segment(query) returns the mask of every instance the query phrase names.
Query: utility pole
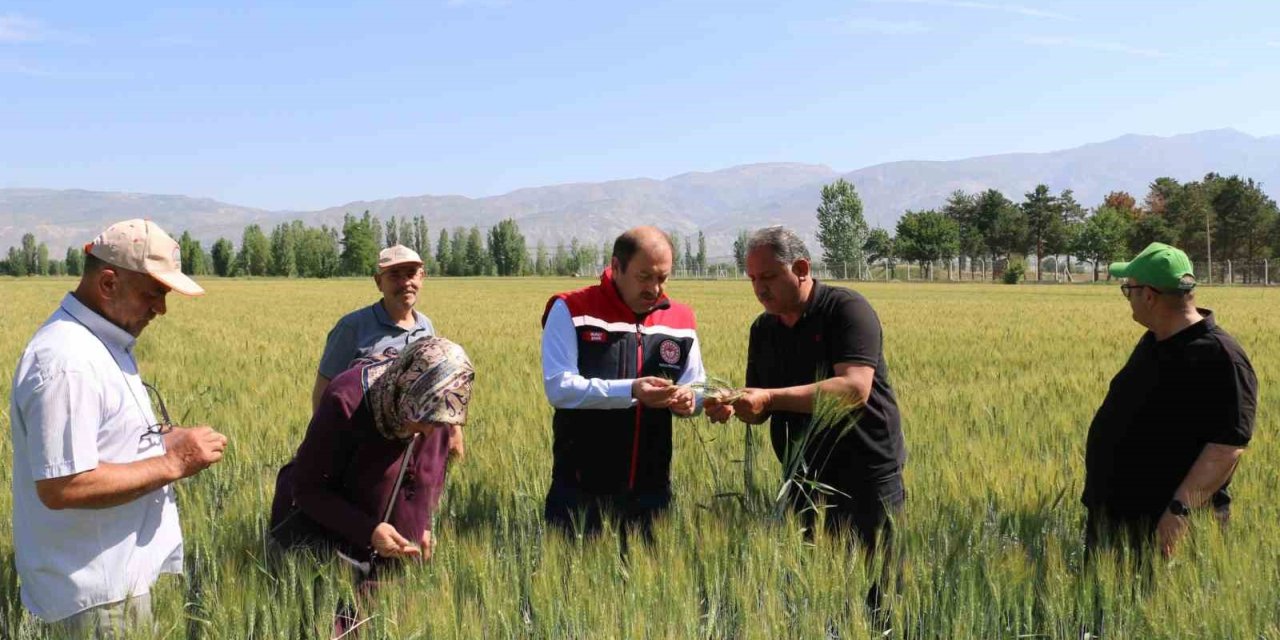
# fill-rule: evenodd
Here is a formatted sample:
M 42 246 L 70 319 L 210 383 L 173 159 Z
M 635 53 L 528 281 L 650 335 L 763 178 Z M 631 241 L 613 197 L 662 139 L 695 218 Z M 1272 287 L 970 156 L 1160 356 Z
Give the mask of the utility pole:
M 1206 240 L 1207 268 L 1208 282 L 1212 284 L 1212 255 L 1211 246 L 1210 223 L 1210 213 L 1211 209 L 1207 209 L 1205 217 Z

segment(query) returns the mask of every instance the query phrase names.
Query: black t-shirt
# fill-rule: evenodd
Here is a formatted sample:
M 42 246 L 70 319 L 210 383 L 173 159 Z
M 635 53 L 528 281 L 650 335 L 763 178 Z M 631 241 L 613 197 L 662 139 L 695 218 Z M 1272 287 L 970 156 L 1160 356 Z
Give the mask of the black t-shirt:
M 815 281 L 805 312 L 793 327 L 786 327 L 778 316 L 764 313 L 755 320 L 750 331 L 746 382 L 749 387 L 778 388 L 810 384 L 833 377 L 835 364 L 848 363 L 873 367 L 875 371 L 871 393 L 866 405 L 855 414 L 857 422 L 838 439 L 831 437 L 838 429 L 824 429 L 825 437 L 814 437 L 805 456 L 819 480 L 846 491 L 860 491 L 880 480 L 899 472 L 906 461 L 906 452 L 896 400 L 889 381 L 879 318 L 863 295 L 843 288 L 831 287 Z M 771 420 L 771 439 L 777 456 L 782 460 L 790 438 L 794 439 L 810 427 L 811 415 L 774 411 Z
M 1251 364 L 1241 346 L 1214 322 L 1211 310 L 1199 309 L 1205 319 L 1160 342 L 1148 331 L 1141 339 L 1123 369 L 1112 379 L 1108 393 L 1091 424 L 1086 445 L 1086 476 L 1082 503 L 1116 519 L 1154 519 L 1160 516 L 1207 443 L 1243 447 L 1252 437 L 1257 399 L 1257 381 Z M 1213 500 L 1220 504 L 1227 499 L 1224 487 Z

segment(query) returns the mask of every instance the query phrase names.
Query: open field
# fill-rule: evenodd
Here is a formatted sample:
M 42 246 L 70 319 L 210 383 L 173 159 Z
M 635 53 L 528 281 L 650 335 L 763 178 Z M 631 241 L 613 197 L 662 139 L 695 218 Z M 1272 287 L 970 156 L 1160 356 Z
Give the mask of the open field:
M 1237 509 L 1226 536 L 1201 519 L 1175 561 L 1157 565 L 1151 589 L 1102 562 L 1096 574 L 1082 567 L 1083 445 L 1090 418 L 1141 332 L 1115 287 L 857 284 L 880 314 L 910 454 L 906 475 L 909 499 L 899 535 L 906 560 L 902 592 L 893 609 L 893 637 L 955 638 L 1072 637 L 1101 610 L 1106 638 L 1280 638 L 1280 458 L 1274 437 L 1280 423 L 1280 290 L 1210 288 L 1198 298 L 1247 349 L 1258 373 L 1261 397 L 1256 435 L 1234 483 Z M 549 293 L 590 283 L 582 279 L 428 279 L 419 305 L 442 334 L 466 346 L 478 370 L 465 462 L 452 469 L 439 523 L 437 557 L 378 593 L 380 605 L 364 637 L 425 638 L 534 637 L 721 638 L 870 637 L 861 602 L 869 582 L 859 561 L 834 540 L 803 544 L 793 523 L 772 521 L 760 508 L 780 476 L 763 428 L 754 430 L 756 490 L 743 502 L 715 495 L 744 490 L 742 424 L 712 425 L 702 418 L 677 422 L 674 479 L 678 505 L 657 531 L 658 546 L 635 549 L 624 565 L 610 537 L 578 547 L 544 534 L 539 515 L 550 472 L 550 408 L 542 397 L 538 354 L 539 316 Z M 189 579 L 164 578 L 154 593 L 155 614 L 169 637 L 216 638 L 322 637 L 346 583 L 336 569 L 298 560 L 273 576 L 263 562 L 262 535 L 277 468 L 289 458 L 307 425 L 310 389 L 325 334 L 339 315 L 377 298 L 371 281 L 205 280 L 209 295 L 194 301 L 170 295 L 169 314 L 149 327 L 137 347 L 144 378 L 160 388 L 173 415 L 223 430 L 233 441 L 225 462 L 179 486 Z M 746 282 L 676 282 L 669 292 L 696 309 L 709 373 L 741 382 L 749 324 L 759 309 Z M 0 478 L 10 479 L 8 377 L 23 345 L 73 283 L 58 279 L 0 280 L 0 409 L 6 436 L 0 439 Z M 10 491 L 0 492 L 0 636 L 11 639 L 36 633 L 21 612 L 12 560 Z

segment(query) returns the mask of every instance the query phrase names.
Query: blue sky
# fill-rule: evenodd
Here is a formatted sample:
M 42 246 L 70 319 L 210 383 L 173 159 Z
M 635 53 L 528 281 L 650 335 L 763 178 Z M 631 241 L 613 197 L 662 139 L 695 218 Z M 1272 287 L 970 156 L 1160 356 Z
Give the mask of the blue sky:
M 1280 2 L 1076 2 L 968 0 L 871 0 L 836 2 L 524 2 L 520 0 L 447 0 L 313 5 L 221 2 L 176 9 L 148 3 L 8 2 L 0 1 L 0 187 L 80 188 L 205 196 L 244 205 L 280 209 L 316 209 L 354 200 L 425 194 L 493 195 L 524 186 L 675 174 L 766 161 L 821 163 L 843 171 L 892 160 L 957 158 L 1014 151 L 1048 151 L 1133 133 L 1168 135 L 1230 126 L 1255 135 L 1280 135 Z

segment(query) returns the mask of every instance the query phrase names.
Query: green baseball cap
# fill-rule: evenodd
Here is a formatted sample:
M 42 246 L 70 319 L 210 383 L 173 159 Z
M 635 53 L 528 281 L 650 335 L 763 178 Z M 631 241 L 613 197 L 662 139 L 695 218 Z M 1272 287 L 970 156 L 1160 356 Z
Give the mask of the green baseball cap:
M 1192 263 L 1184 252 L 1172 246 L 1156 242 L 1149 245 L 1131 261 L 1111 263 L 1108 271 L 1113 277 L 1132 278 L 1140 283 L 1168 291 L 1180 290 L 1185 291 L 1193 289 L 1195 282 L 1183 282 L 1183 276 L 1194 276 Z

